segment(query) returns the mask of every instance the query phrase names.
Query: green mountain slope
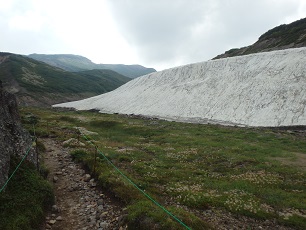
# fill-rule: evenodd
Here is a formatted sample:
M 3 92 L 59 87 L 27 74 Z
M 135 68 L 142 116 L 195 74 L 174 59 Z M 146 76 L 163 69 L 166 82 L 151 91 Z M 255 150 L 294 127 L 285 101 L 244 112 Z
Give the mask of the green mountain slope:
M 151 73 L 157 71 L 153 68 L 147 68 L 140 65 L 132 65 L 114 64 L 98 64 L 97 66 L 98 68 L 96 69 L 109 69 L 117 72 L 125 76 L 132 78 L 134 78 Z
M 8 91 L 16 94 L 18 101 L 21 105 L 28 105 L 43 106 L 72 100 L 76 100 L 104 93 L 114 89 L 129 81 L 131 79 L 112 71 L 88 71 L 77 73 L 68 72 L 59 68 L 48 65 L 44 63 L 24 56 L 6 53 L 0 53 L 0 79 L 3 83 L 4 88 Z
M 152 68 L 147 68 L 140 65 L 134 65 L 112 64 L 95 64 L 90 60 L 82 56 L 77 55 L 65 54 L 56 54 L 52 55 L 42 54 L 31 54 L 27 56 L 39 61 L 42 61 L 50 65 L 61 68 L 65 70 L 74 72 L 87 70 L 100 69 L 110 69 L 130 78 L 135 78 L 152 72 L 156 72 L 156 70 Z
M 223 54 L 217 56 L 213 59 L 216 59 L 228 57 L 245 55 L 253 53 L 262 52 L 268 51 L 302 47 L 306 46 L 306 18 L 288 24 L 284 24 L 276 27 L 268 31 L 259 37 L 258 41 L 250 46 L 239 48 L 235 48 L 227 51 Z
M 86 78 L 87 79 L 95 79 L 95 78 L 99 79 L 99 81 L 95 83 L 100 85 L 101 89 L 104 89 L 104 92 L 108 92 L 113 90 L 113 89 L 118 87 L 129 81 L 131 79 L 122 75 L 117 73 L 117 72 L 107 69 L 93 69 L 95 70 L 90 70 L 82 71 L 75 73 Z
M 56 55 L 36 54 L 31 54 L 27 56 L 36 60 L 44 62 L 52 66 L 58 67 L 67 71 L 74 72 L 85 70 L 88 70 L 95 69 L 96 64 L 94 63 L 90 60 L 84 57 L 76 55 L 64 54 L 66 55 Z

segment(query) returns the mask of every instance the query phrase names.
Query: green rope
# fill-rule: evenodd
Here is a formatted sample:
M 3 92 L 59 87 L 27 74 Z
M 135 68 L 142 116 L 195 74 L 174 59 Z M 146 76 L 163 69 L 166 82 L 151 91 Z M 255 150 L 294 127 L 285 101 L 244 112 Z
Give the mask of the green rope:
M 115 166 L 93 143 L 79 130 L 82 135 L 83 135 L 85 139 L 91 143 L 92 145 L 98 149 L 98 151 L 109 164 L 120 174 L 131 184 L 145 196 L 160 208 L 166 213 L 179 223 L 187 229 L 190 230 L 192 229 L 190 228 L 179 219 L 173 214 L 160 204 L 145 192 L 140 188 L 130 179 Z
M 31 144 L 28 148 L 26 153 L 15 169 L 11 175 L 7 180 L 0 190 L 0 194 L 2 192 L 10 180 L 14 175 L 15 173 L 18 169 L 27 156 L 31 148 L 31 146 L 35 143 L 31 143 Z

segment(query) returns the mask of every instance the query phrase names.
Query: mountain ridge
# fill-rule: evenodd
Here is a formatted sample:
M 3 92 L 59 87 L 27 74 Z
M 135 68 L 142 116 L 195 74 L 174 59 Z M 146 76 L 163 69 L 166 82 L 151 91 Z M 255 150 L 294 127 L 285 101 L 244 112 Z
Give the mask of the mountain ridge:
M 258 40 L 253 44 L 245 47 L 239 48 L 234 48 L 229 50 L 222 54 L 216 56 L 212 60 L 217 59 L 244 55 L 261 52 L 264 52 L 276 50 L 281 50 L 291 48 L 297 48 L 306 46 L 306 18 L 301 19 L 288 24 L 283 24 L 275 27 L 269 30 L 260 36 Z
M 69 54 L 31 54 L 27 56 L 39 61 L 42 61 L 50 65 L 61 68 L 67 71 L 74 72 L 97 69 L 109 69 L 119 73 L 120 74 L 130 78 L 135 78 L 149 73 L 156 72 L 156 70 L 152 68 L 147 68 L 143 66 L 139 65 L 135 65 L 113 64 L 98 64 L 94 63 L 89 59 L 85 57 L 79 55 Z

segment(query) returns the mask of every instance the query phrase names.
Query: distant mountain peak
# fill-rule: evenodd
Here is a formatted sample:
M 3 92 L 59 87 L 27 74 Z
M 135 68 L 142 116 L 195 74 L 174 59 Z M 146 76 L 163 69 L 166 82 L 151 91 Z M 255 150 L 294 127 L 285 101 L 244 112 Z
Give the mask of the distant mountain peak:
M 97 69 L 109 69 L 114 71 L 120 74 L 130 78 L 135 78 L 149 73 L 156 72 L 156 70 L 152 68 L 147 68 L 138 64 L 131 65 L 119 64 L 97 64 L 93 62 L 89 59 L 85 57 L 79 55 L 67 54 L 30 54 L 29 57 L 56 67 L 61 68 L 67 71 L 74 72 Z

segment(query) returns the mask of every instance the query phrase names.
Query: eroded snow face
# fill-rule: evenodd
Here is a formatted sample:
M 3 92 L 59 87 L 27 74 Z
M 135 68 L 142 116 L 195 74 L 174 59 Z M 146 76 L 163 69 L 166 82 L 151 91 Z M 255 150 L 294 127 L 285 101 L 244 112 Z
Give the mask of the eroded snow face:
M 271 126 L 306 125 L 306 48 L 299 48 L 248 55 L 209 61 L 174 68 L 154 73 L 132 80 L 114 91 L 101 95 L 83 100 L 55 105 L 55 107 L 73 107 L 79 110 L 99 109 L 101 112 L 129 114 L 138 114 L 163 118 L 173 120 L 192 122 L 213 122 L 227 124 L 241 124 L 251 126 Z

